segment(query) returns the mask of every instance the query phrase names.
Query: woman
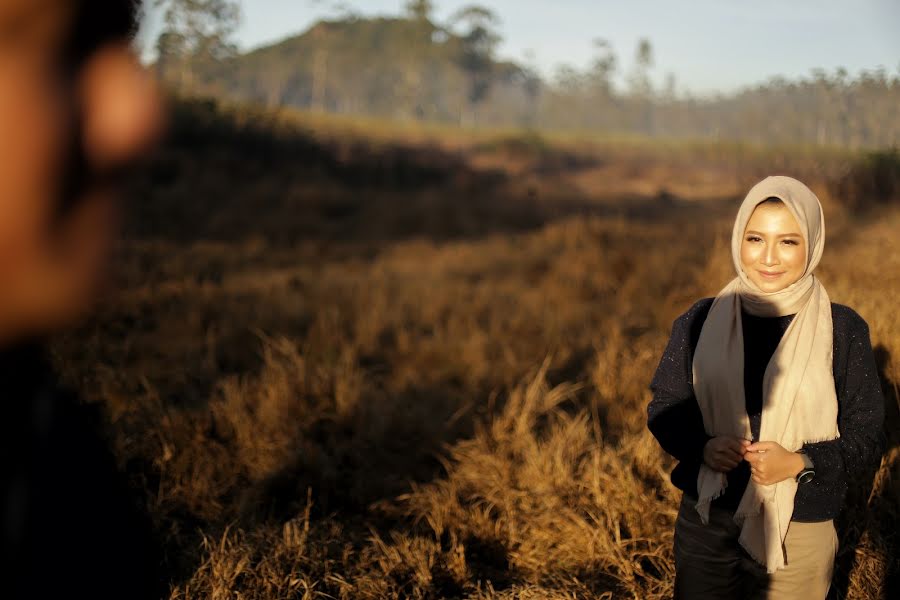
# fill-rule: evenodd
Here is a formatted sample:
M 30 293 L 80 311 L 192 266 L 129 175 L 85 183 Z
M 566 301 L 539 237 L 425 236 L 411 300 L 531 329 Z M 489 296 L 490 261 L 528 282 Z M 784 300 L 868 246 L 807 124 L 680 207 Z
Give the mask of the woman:
M 648 408 L 648 426 L 664 449 L 680 461 L 672 473 L 672 482 L 684 492 L 675 528 L 676 598 L 825 598 L 830 586 L 837 541 L 833 521 L 841 510 L 850 475 L 867 471 L 880 459 L 883 443 L 883 401 L 866 322 L 849 307 L 831 303 L 824 287 L 813 274 L 824 250 L 824 218 L 820 202 L 808 187 L 793 178 L 779 176 L 766 178 L 751 189 L 739 209 L 732 233 L 731 252 L 737 275 L 714 299 L 702 299 L 674 322 L 671 338 L 650 387 L 654 396 Z

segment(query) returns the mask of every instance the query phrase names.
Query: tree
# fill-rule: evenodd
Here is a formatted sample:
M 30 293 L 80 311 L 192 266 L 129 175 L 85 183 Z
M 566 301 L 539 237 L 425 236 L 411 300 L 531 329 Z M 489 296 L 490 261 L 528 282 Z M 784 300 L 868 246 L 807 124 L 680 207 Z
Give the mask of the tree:
M 654 106 L 653 89 L 649 73 L 654 63 L 652 46 L 649 40 L 643 38 L 638 41 L 635 57 L 635 64 L 630 79 L 630 92 L 638 112 L 637 119 L 637 125 L 642 132 L 652 136 L 654 132 Z
M 543 84 L 535 62 L 537 57 L 533 50 L 527 49 L 524 55 L 525 60 L 523 65 L 517 65 L 514 78 L 524 97 L 524 109 L 519 123 L 528 128 L 534 128 L 537 123 L 539 100 Z
M 198 65 L 218 62 L 235 55 L 238 49 L 231 39 L 240 24 L 241 14 L 238 3 L 234 0 L 155 0 L 155 7 L 164 8 L 164 27 L 157 41 L 161 77 L 169 79 L 173 76 L 182 87 L 193 87 L 194 70 Z
M 460 67 L 466 74 L 469 80 L 468 100 L 471 117 L 462 121 L 473 121 L 478 105 L 487 97 L 491 87 L 494 62 L 494 54 L 496 47 L 502 39 L 494 28 L 499 22 L 498 17 L 490 9 L 476 5 L 470 5 L 459 10 L 452 20 L 454 25 L 464 24 L 467 28 L 460 36 L 461 50 L 458 62 Z
M 434 5 L 430 0 L 408 0 L 405 5 L 405 10 L 408 20 L 399 32 L 408 51 L 397 57 L 395 62 L 400 72 L 398 88 L 402 106 L 397 106 L 398 112 L 419 119 L 425 118 L 428 102 L 426 98 L 431 95 L 428 89 L 429 72 L 433 70 L 432 60 L 434 39 L 436 28 L 432 20 Z
M 672 72 L 668 72 L 666 76 L 662 96 L 664 101 L 669 102 L 673 102 L 677 99 L 678 89 L 677 76 Z
M 654 65 L 653 49 L 649 40 L 643 38 L 639 40 L 635 55 L 635 63 L 629 80 L 631 93 L 635 96 L 641 98 L 649 98 L 653 91 L 650 79 L 649 72 Z
M 600 38 L 596 38 L 593 43 L 595 51 L 595 55 L 592 61 L 590 69 L 590 79 L 596 91 L 605 96 L 611 95 L 612 87 L 611 79 L 617 68 L 617 60 L 611 46 L 607 40 Z
M 434 9 L 434 3 L 429 0 L 410 0 L 406 3 L 405 7 L 407 15 L 411 18 L 418 21 L 431 21 L 432 16 Z

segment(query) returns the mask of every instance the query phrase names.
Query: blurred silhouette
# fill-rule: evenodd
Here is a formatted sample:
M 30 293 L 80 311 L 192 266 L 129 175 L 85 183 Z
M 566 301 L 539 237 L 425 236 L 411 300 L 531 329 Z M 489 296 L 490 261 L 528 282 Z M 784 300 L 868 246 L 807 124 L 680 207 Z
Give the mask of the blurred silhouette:
M 3 398 L 0 522 L 4 570 L 0 594 L 5 598 L 158 598 L 163 593 L 157 553 L 148 519 L 138 509 L 100 433 L 98 415 L 57 386 L 41 346 L 46 337 L 74 323 L 88 311 L 99 292 L 116 228 L 116 188 L 123 172 L 154 139 L 162 118 L 152 80 L 145 75 L 130 47 L 138 6 L 134 0 L 0 0 L 0 185 L 0 388 Z

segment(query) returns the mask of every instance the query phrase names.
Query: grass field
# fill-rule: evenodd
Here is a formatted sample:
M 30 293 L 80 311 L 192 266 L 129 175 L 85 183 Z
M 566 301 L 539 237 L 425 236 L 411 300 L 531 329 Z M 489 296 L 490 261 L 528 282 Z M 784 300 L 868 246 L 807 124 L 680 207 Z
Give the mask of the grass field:
M 106 408 L 116 454 L 143 496 L 165 545 L 174 599 L 375 598 L 666 598 L 672 593 L 672 530 L 679 494 L 667 480 L 672 463 L 645 429 L 648 386 L 674 318 L 700 297 L 713 295 L 732 277 L 728 245 L 733 214 L 748 187 L 767 173 L 793 174 L 807 181 L 826 205 L 828 240 L 820 274 L 833 300 L 854 307 L 869 323 L 887 395 L 891 445 L 868 498 L 861 491 L 842 517 L 838 586 L 849 598 L 900 598 L 900 422 L 897 415 L 897 384 L 900 380 L 900 241 L 900 188 L 895 154 L 858 157 L 844 152 L 618 140 L 557 140 L 512 133 L 467 137 L 430 132 L 367 135 L 365 126 L 215 111 L 207 105 L 179 105 L 171 138 L 135 183 L 112 295 L 90 323 L 55 344 L 57 362 L 69 383 Z

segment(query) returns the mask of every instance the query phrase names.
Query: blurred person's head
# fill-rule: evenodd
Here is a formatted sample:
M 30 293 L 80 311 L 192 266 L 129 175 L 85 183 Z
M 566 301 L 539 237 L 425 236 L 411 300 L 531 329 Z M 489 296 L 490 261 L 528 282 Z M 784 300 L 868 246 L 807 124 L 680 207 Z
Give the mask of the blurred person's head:
M 45 335 L 72 323 L 89 309 L 99 288 L 116 227 L 116 181 L 121 173 L 154 138 L 160 123 L 159 100 L 152 80 L 137 61 L 130 44 L 136 25 L 138 0 L 0 0 L 0 346 L 25 338 Z

